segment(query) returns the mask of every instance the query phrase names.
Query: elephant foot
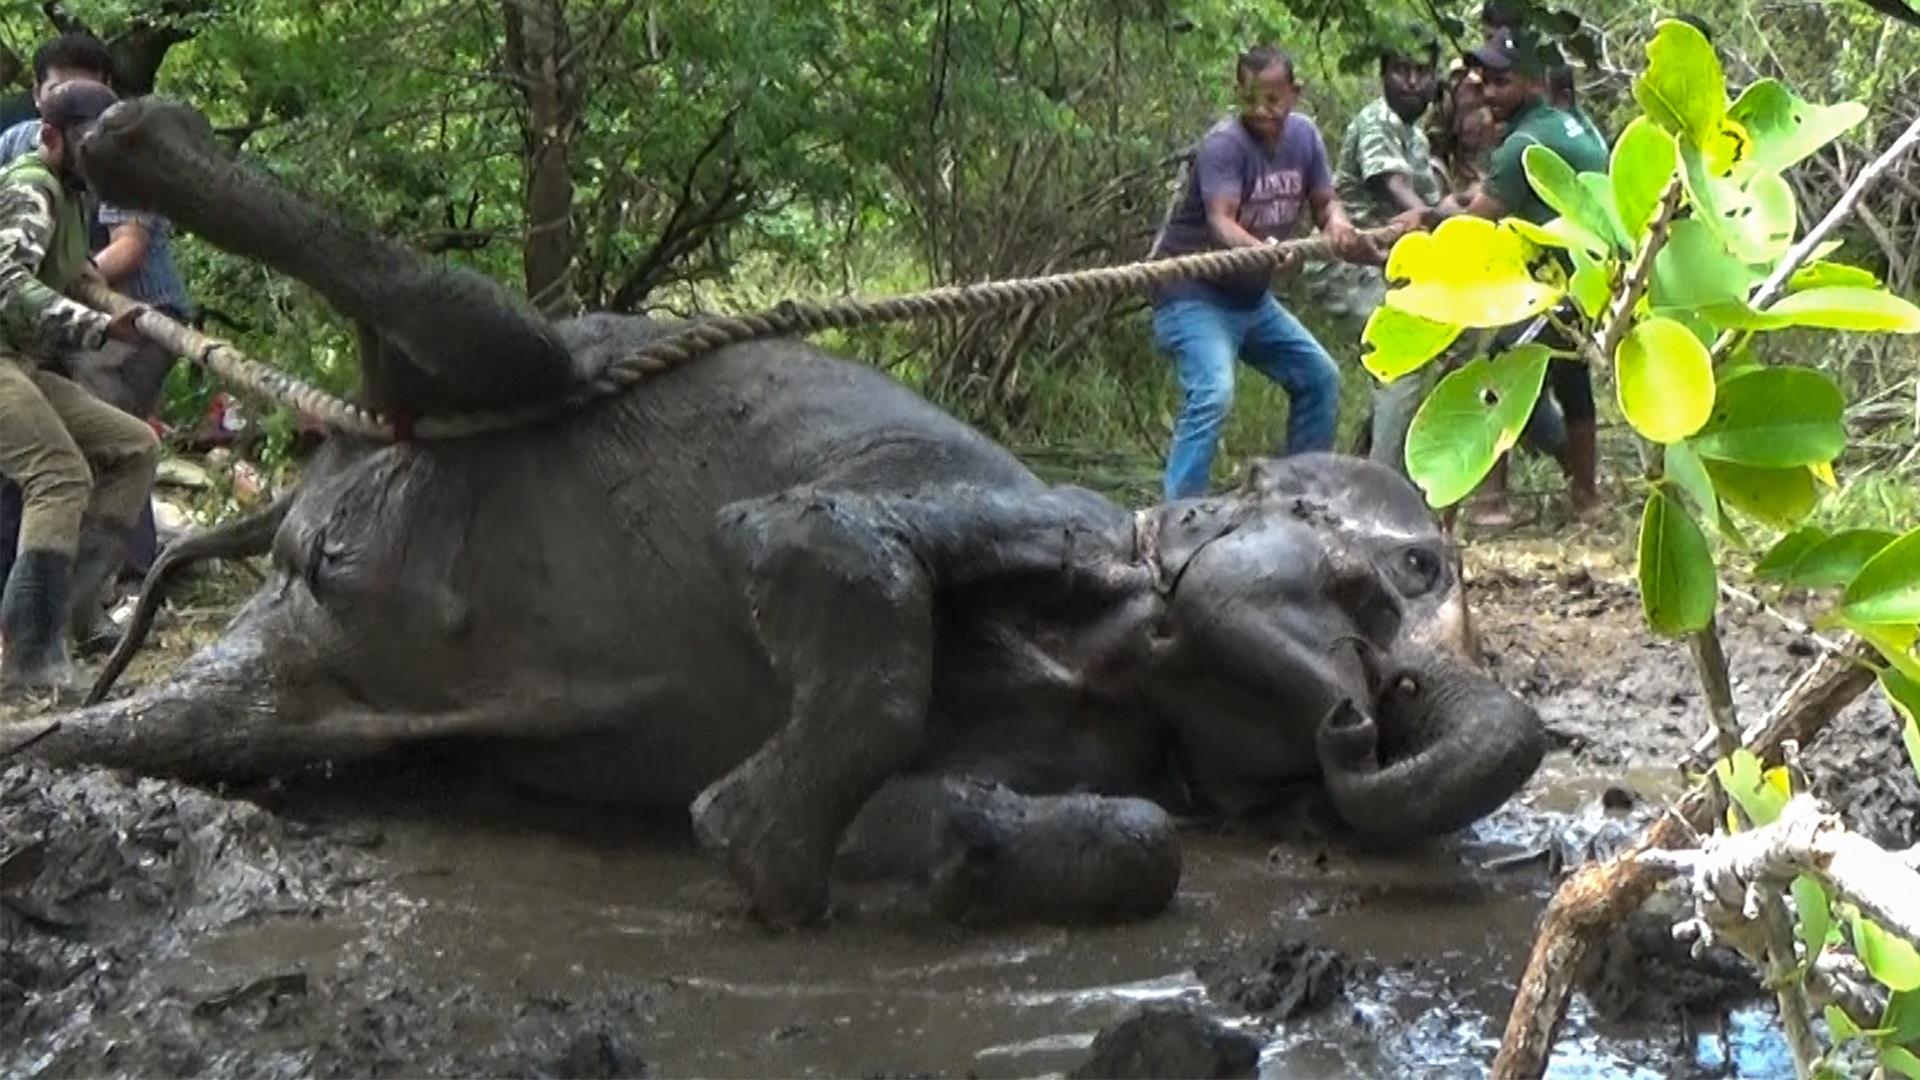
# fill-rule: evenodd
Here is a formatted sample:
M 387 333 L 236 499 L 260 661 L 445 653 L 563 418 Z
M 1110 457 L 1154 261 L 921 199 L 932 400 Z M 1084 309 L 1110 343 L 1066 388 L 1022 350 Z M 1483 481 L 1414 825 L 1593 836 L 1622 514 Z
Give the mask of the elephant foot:
M 831 914 L 830 873 L 836 838 L 833 832 L 804 828 L 810 814 L 794 813 L 766 795 L 750 768 L 757 759 L 704 790 L 690 805 L 693 833 L 704 851 L 721 862 L 733 883 L 748 897 L 754 917 L 773 930 L 800 929 L 824 924 Z
M 958 924 L 973 925 L 1031 922 L 1059 925 L 1087 925 L 1157 918 L 1172 902 L 1182 875 L 1182 852 L 1174 821 L 1160 806 L 1145 800 L 1084 794 L 1028 797 L 996 784 L 951 778 L 942 785 L 943 807 L 934 824 L 932 864 L 928 879 L 929 898 L 936 913 Z

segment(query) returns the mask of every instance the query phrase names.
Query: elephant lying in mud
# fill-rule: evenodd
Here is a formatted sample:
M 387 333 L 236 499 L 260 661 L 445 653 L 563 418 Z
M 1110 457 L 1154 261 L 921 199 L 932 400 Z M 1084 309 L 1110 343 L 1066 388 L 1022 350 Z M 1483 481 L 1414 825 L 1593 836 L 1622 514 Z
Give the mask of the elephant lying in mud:
M 160 685 L 64 716 L 63 726 L 26 752 L 56 764 L 101 764 L 190 780 L 245 779 L 432 739 L 499 776 L 574 800 L 689 807 L 695 833 L 770 925 L 804 925 L 826 917 L 835 864 L 858 847 L 930 888 L 937 909 L 956 920 L 1148 918 L 1170 903 L 1181 869 L 1172 813 L 1250 811 L 1317 777 L 1359 837 L 1400 845 L 1461 828 L 1496 809 L 1532 776 L 1545 750 L 1539 716 L 1477 668 L 1458 575 L 1433 516 L 1405 479 L 1358 458 L 1307 456 L 1260 464 L 1236 493 L 1129 512 L 1086 490 L 1046 485 L 1006 451 L 877 370 L 784 339 L 725 348 L 561 420 L 496 436 L 390 445 L 336 435 L 314 455 L 276 525 L 271 576 L 224 632 Z M 104 199 L 160 213 L 213 244 L 307 283 L 361 328 L 366 399 L 411 416 L 512 405 L 559 394 L 664 329 L 644 318 L 591 315 L 549 323 L 489 280 L 350 227 L 230 160 L 196 112 L 147 99 L 117 105 L 81 143 L 81 164 Z

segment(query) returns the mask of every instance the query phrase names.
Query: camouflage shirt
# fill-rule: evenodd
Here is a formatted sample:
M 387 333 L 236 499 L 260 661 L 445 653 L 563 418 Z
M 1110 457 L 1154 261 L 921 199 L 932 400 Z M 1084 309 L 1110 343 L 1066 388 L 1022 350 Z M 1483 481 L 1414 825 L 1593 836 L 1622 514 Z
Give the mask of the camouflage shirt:
M 88 265 L 88 209 L 84 198 L 66 190 L 37 154 L 29 154 L 0 167 L 0 331 L 10 352 L 42 356 L 49 348 L 97 349 L 104 343 L 108 317 L 60 294 Z
M 1335 191 L 1357 229 L 1381 226 L 1404 209 L 1390 196 L 1375 190 L 1369 181 L 1396 172 L 1407 175 L 1416 194 L 1429 206 L 1439 202 L 1442 192 L 1432 166 L 1429 137 L 1417 124 L 1408 123 L 1395 113 L 1384 98 L 1377 98 L 1358 112 L 1346 129 L 1335 174 Z

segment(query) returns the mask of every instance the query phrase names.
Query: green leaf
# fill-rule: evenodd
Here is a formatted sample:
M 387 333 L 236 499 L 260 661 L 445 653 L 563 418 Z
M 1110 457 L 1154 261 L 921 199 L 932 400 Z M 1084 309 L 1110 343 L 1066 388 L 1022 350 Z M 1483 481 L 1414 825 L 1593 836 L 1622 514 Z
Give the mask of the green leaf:
M 1912 992 L 1898 992 L 1891 995 L 1882 1015 L 1879 1027 L 1889 1032 L 1889 1041 L 1901 1044 L 1908 1043 L 1920 1038 L 1920 995 Z
M 1707 224 L 1695 218 L 1685 218 L 1672 223 L 1668 242 L 1656 255 L 1648 302 L 1655 309 L 1689 309 L 1710 308 L 1715 305 L 1745 305 L 1757 279 L 1747 265 L 1734 255 Z
M 1817 544 L 1798 559 L 1782 579 L 1785 583 L 1804 588 L 1820 588 L 1847 585 L 1872 558 L 1898 538 L 1896 534 L 1878 529 L 1847 529 L 1836 533 Z
M 1678 148 L 1688 196 L 1696 206 L 1695 218 L 1707 224 L 1736 257 L 1749 264 L 1772 264 L 1791 247 L 1798 211 L 1790 185 L 1776 173 L 1752 173 L 1742 180 L 1714 176 L 1701 150 L 1689 143 Z
M 1790 793 L 1777 783 L 1775 774 L 1784 775 L 1784 770 L 1763 770 L 1760 760 L 1749 750 L 1740 747 L 1727 757 L 1716 761 L 1714 771 L 1722 789 L 1746 816 L 1754 828 L 1763 827 L 1777 819 L 1790 797 Z
M 1722 380 L 1716 393 L 1712 416 L 1693 438 L 1694 449 L 1703 457 L 1760 467 L 1788 468 L 1830 462 L 1845 450 L 1844 399 L 1836 383 L 1822 372 L 1799 367 L 1758 367 Z
M 1436 322 L 1391 305 L 1383 304 L 1376 307 L 1368 319 L 1362 335 L 1363 343 L 1373 348 L 1362 356 L 1363 365 L 1379 380 L 1388 382 L 1418 370 L 1444 351 L 1458 338 L 1462 330 L 1460 326 Z
M 1837 1006 L 1830 1004 L 1823 1007 L 1823 1013 L 1836 1044 L 1846 1042 L 1860 1035 L 1859 1027 Z
M 1651 120 L 1672 133 L 1686 135 L 1698 146 L 1705 147 L 1718 128 L 1727 108 L 1724 73 L 1712 47 L 1698 30 L 1684 22 L 1662 19 L 1652 40 L 1647 44 L 1648 67 L 1632 82 L 1633 97 Z
M 1879 277 L 1867 269 L 1845 264 L 1823 261 L 1814 261 L 1804 266 L 1793 274 L 1789 280 L 1788 288 L 1790 293 L 1834 286 L 1848 286 L 1872 289 L 1882 288 L 1883 283 Z
M 1756 565 L 1754 571 L 1755 576 L 1763 580 L 1786 580 L 1798 561 L 1829 538 L 1829 533 L 1817 526 L 1808 526 L 1787 534 L 1774 544 Z
M 1492 358 L 1477 357 L 1444 376 L 1415 413 L 1407 438 L 1406 458 L 1411 478 L 1426 492 L 1429 504 L 1436 508 L 1452 505 L 1471 492 L 1485 477 L 1495 460 L 1514 445 L 1532 412 L 1542 385 L 1551 350 L 1542 344 L 1528 342 Z
M 1876 980 L 1893 991 L 1911 991 L 1920 987 L 1920 956 L 1912 945 L 1889 933 L 1856 912 L 1852 917 L 1852 935 L 1856 953 Z
M 1620 134 L 1611 155 L 1610 174 L 1618 218 L 1629 236 L 1638 237 L 1644 232 L 1657 211 L 1661 196 L 1678 166 L 1678 159 L 1672 135 L 1658 127 L 1649 117 L 1643 115 L 1634 118 Z
M 1868 118 L 1866 105 L 1850 101 L 1828 106 L 1812 104 L 1797 96 L 1776 78 L 1767 77 L 1749 84 L 1727 111 L 1727 116 L 1746 129 L 1751 141 L 1749 167 L 1774 172 L 1783 172 Z
M 1575 271 L 1570 280 L 1569 290 L 1582 314 L 1589 319 L 1598 321 L 1607 309 L 1612 299 L 1612 283 L 1605 265 L 1596 261 L 1585 252 L 1576 248 L 1570 251 L 1570 257 L 1575 266 Z
M 1716 608 L 1718 596 L 1717 572 L 1706 537 L 1695 520 L 1662 490 L 1656 489 L 1649 496 L 1643 516 L 1639 542 L 1638 573 L 1643 606 L 1648 625 L 1658 634 L 1675 637 L 1705 629 Z
M 1815 479 L 1805 467 L 1780 469 L 1752 467 L 1724 461 L 1710 461 L 1705 466 L 1722 501 L 1759 521 L 1778 528 L 1790 529 L 1799 525 L 1815 508 L 1819 497 Z
M 1624 416 L 1639 433 L 1654 443 L 1670 443 L 1694 434 L 1705 424 L 1713 409 L 1715 388 L 1710 355 L 1698 338 L 1676 321 L 1655 316 L 1643 319 L 1633 325 L 1620 344 L 1616 357 L 1618 400 Z
M 1901 536 L 1875 553 L 1849 582 L 1842 597 L 1840 613 L 1849 623 L 1871 625 L 1900 625 L 1920 623 L 1920 528 Z
M 1913 1080 L 1920 1080 L 1920 1058 L 1902 1046 L 1889 1043 L 1881 1043 L 1877 1049 L 1880 1062 L 1887 1068 Z
M 1531 265 L 1543 250 L 1510 227 L 1478 217 L 1458 216 L 1445 220 L 1430 233 L 1410 233 L 1395 244 L 1385 273 L 1388 279 L 1408 282 L 1389 291 L 1386 303 L 1434 322 L 1477 328 L 1498 328 L 1527 320 L 1551 308 L 1564 296 L 1560 289 L 1536 280 Z
M 1682 440 L 1669 443 L 1662 447 L 1662 470 L 1664 477 L 1685 493 L 1697 513 L 1709 523 L 1717 526 L 1720 519 L 1719 500 L 1711 478 L 1704 464 L 1688 443 Z
M 1790 326 L 1873 332 L 1890 332 L 1908 334 L 1920 332 L 1920 308 L 1883 289 L 1843 285 L 1811 288 L 1782 297 L 1764 313 L 1770 318 Z
M 1806 966 L 1810 967 L 1816 962 L 1826 946 L 1833 924 L 1829 899 L 1822 883 L 1810 875 L 1799 875 L 1793 881 L 1791 889 L 1799 919 L 1798 932 L 1807 950 Z
M 1602 250 L 1611 245 L 1619 254 L 1631 253 L 1631 244 L 1618 231 L 1610 203 L 1602 203 L 1569 164 L 1554 151 L 1536 142 L 1522 151 L 1523 170 L 1540 199 L 1578 230 L 1600 242 L 1592 247 Z
M 1920 776 L 1920 721 L 1920 683 L 1894 667 L 1880 669 L 1876 676 L 1885 697 L 1902 722 L 1902 739 L 1911 767 Z

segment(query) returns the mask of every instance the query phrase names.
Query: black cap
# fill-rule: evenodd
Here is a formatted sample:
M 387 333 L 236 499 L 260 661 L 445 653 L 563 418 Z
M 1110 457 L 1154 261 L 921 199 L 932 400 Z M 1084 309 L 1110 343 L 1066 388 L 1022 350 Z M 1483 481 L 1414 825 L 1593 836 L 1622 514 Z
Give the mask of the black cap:
M 1469 51 L 1466 56 L 1469 65 L 1481 67 L 1494 72 L 1505 72 L 1513 69 L 1517 62 L 1515 43 L 1509 30 L 1499 28 L 1478 47 Z
M 118 95 L 104 84 L 90 80 L 72 80 L 55 86 L 43 96 L 40 106 L 41 120 L 58 128 L 67 129 L 91 123 L 119 100 Z

